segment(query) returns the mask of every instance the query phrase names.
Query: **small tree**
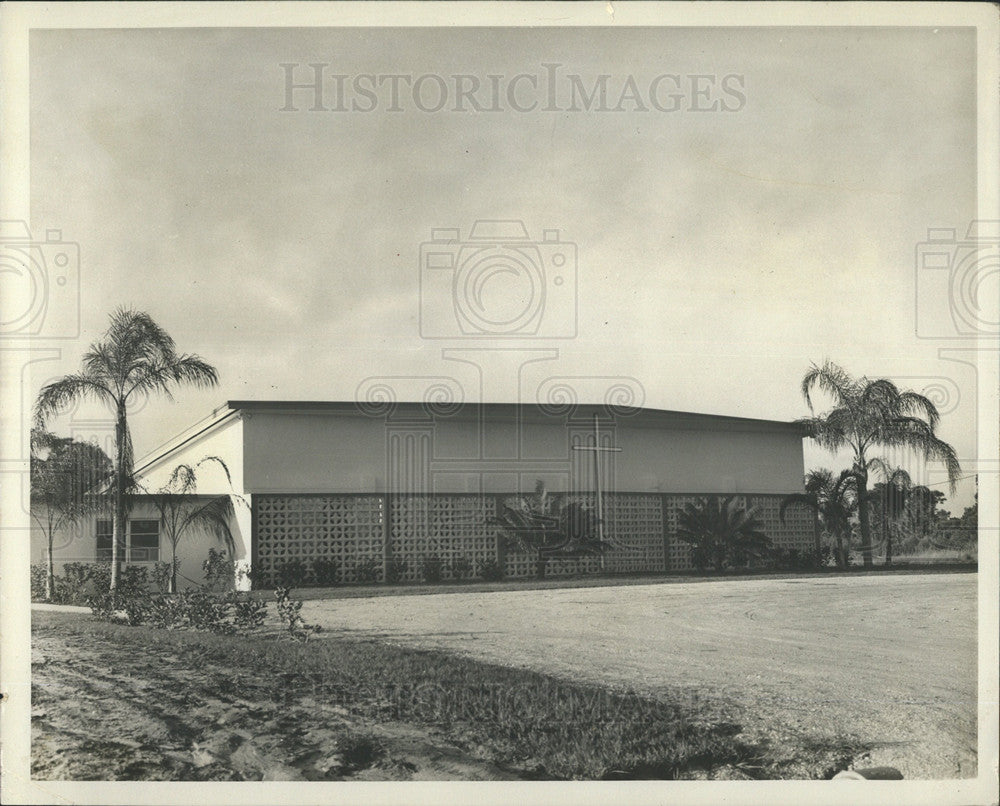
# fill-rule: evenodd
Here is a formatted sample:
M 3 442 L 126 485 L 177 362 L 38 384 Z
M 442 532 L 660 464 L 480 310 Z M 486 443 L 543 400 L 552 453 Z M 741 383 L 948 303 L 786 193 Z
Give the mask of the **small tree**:
M 498 527 L 525 551 L 535 555 L 537 577 L 544 578 L 548 559 L 559 556 L 567 557 L 599 555 L 612 545 L 608 541 L 602 542 L 598 536 L 598 521 L 592 510 L 575 501 L 564 501 L 561 496 L 550 496 L 542 481 L 538 479 L 533 496 L 511 499 L 501 504 L 499 516 L 489 518 L 487 522 Z
M 943 494 L 921 485 L 914 485 L 908 473 L 903 468 L 892 469 L 886 468 L 886 481 L 874 485 L 871 492 L 871 501 L 873 513 L 873 521 L 885 545 L 885 565 L 892 565 L 894 530 L 904 533 L 904 528 L 912 533 L 917 531 L 928 532 L 936 525 L 935 512 L 938 501 L 943 499 Z M 910 544 L 914 545 L 919 541 L 914 534 Z
M 103 500 L 95 491 L 111 474 L 113 467 L 110 459 L 97 445 L 68 438 L 61 438 L 41 429 L 33 429 L 31 433 L 30 477 L 31 486 L 30 499 L 31 516 L 45 534 L 48 548 L 45 593 L 46 600 L 50 600 L 53 594 L 54 576 L 53 550 L 55 533 L 68 526 L 78 522 L 83 516 L 100 508 Z
M 692 545 L 694 562 L 700 570 L 711 562 L 716 571 L 722 571 L 727 563 L 735 563 L 765 556 L 770 545 L 770 540 L 762 530 L 754 508 L 746 509 L 740 506 L 734 497 L 711 496 L 686 504 L 679 515 L 677 533 L 678 538 Z
M 218 465 L 223 471 L 231 487 L 231 478 L 227 465 L 218 456 L 210 456 L 202 459 L 193 466 L 182 464 L 174 468 L 166 484 L 149 495 L 158 512 L 163 533 L 171 547 L 171 562 L 169 592 L 176 593 L 177 549 L 180 542 L 194 528 L 201 528 L 216 537 L 233 554 L 234 540 L 229 522 L 234 513 L 233 499 L 246 505 L 245 499 L 238 495 L 220 495 L 203 502 L 197 496 L 197 468 L 210 463 Z
M 836 478 L 829 469 L 822 468 L 809 471 L 805 479 L 805 492 L 786 496 L 782 501 L 779 511 L 780 520 L 784 523 L 787 508 L 794 504 L 806 504 L 818 514 L 822 530 L 834 540 L 834 549 L 836 562 L 839 568 L 846 568 L 851 534 L 851 520 L 857 509 L 853 474 L 849 471 L 844 471 Z

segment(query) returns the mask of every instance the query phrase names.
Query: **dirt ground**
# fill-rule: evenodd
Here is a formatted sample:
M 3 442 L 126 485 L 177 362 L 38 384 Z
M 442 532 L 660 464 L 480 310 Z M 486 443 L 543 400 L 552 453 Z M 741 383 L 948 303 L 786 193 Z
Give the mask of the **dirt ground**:
M 432 730 L 395 722 L 365 721 L 322 697 L 298 696 L 288 703 L 253 694 L 263 681 L 229 668 L 204 663 L 194 674 L 188 663 L 166 653 L 124 654 L 113 644 L 90 642 L 84 637 L 47 630 L 32 635 L 32 777 L 41 780 L 245 780 L 250 781 L 505 780 L 519 776 L 469 756 Z
M 873 748 L 857 766 L 895 765 L 907 779 L 972 777 L 976 775 L 977 634 L 975 574 L 912 575 L 721 581 L 612 587 L 388 597 L 305 602 L 302 614 L 307 621 L 321 625 L 328 634 L 379 636 L 402 644 L 438 648 L 501 664 L 530 668 L 572 678 L 627 688 L 654 695 L 678 685 L 715 693 L 740 705 L 747 738 L 788 745 L 818 737 L 849 737 Z

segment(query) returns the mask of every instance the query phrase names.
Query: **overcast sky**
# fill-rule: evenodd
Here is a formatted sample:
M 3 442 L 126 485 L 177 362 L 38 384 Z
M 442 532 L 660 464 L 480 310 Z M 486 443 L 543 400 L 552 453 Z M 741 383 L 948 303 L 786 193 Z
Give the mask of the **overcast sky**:
M 929 227 L 965 228 L 975 215 L 976 167 L 974 33 L 968 29 L 587 29 L 33 31 L 31 38 L 31 213 L 34 232 L 56 227 L 81 247 L 82 338 L 62 343 L 63 359 L 36 364 L 35 384 L 76 368 L 86 343 L 100 336 L 111 308 L 123 303 L 147 311 L 174 336 L 181 350 L 198 352 L 221 370 L 220 388 L 152 403 L 132 420 L 140 455 L 229 399 L 351 399 L 368 376 L 454 376 L 473 400 L 481 393 L 472 365 L 443 359 L 442 348 L 477 347 L 491 367 L 484 393 L 490 400 L 516 400 L 523 353 L 487 353 L 493 347 L 558 349 L 558 359 L 526 367 L 521 395 L 533 403 L 536 387 L 549 376 L 630 376 L 641 384 L 645 406 L 787 420 L 807 413 L 797 387 L 810 363 L 832 358 L 856 374 L 893 377 L 905 386 L 942 390 L 942 434 L 968 463 L 975 459 L 975 372 L 970 365 L 940 359 L 938 349 L 968 343 L 916 337 L 915 298 L 929 303 L 921 334 L 952 336 L 940 274 L 916 272 L 913 253 Z M 459 228 L 463 242 L 476 219 L 521 219 L 536 242 L 548 228 L 576 246 L 576 276 L 548 288 L 542 322 L 546 334 L 577 335 L 564 340 L 463 338 L 441 341 L 420 336 L 421 276 L 428 306 L 441 305 L 444 285 L 427 286 L 419 250 L 434 228 Z M 337 75 L 344 75 L 347 111 L 312 111 L 312 90 L 296 90 L 286 112 L 286 63 L 300 84 L 312 79 L 311 63 L 324 65 L 324 104 L 336 106 Z M 456 111 L 456 74 L 479 81 L 478 105 L 490 107 L 489 87 L 500 86 L 499 112 Z M 390 75 L 441 76 L 448 96 L 442 111 L 432 111 L 442 84 L 426 78 L 418 100 L 403 83 L 397 111 L 390 111 Z M 607 74 L 607 112 L 573 107 L 573 74 L 586 91 Z M 547 110 L 546 78 L 556 70 L 556 111 Z M 578 381 L 581 399 L 601 395 L 600 382 Z M 806 466 L 831 463 L 821 451 L 807 448 Z M 360 75 L 361 87 L 377 87 L 374 97 L 350 91 Z M 410 381 L 393 381 L 402 397 L 412 397 Z

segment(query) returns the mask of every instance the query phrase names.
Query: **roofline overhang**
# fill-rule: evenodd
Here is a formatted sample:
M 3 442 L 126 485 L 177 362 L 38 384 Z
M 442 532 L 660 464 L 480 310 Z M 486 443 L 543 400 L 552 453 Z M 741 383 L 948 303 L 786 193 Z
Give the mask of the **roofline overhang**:
M 152 468 L 189 443 L 239 416 L 240 409 L 228 406 L 215 408 L 210 415 L 148 453 L 136 464 L 133 470 L 133 475 L 137 477 Z
M 226 404 L 230 409 L 249 412 L 260 411 L 305 411 L 351 413 L 366 417 L 381 416 L 364 410 L 364 405 L 370 405 L 374 411 L 384 404 L 377 402 L 368 404 L 351 401 L 327 401 L 229 400 Z M 646 416 L 654 418 L 675 419 L 687 418 L 706 421 L 726 421 L 749 425 L 766 426 L 771 430 L 783 430 L 807 436 L 802 425 L 794 421 L 789 421 L 641 407 L 631 409 L 620 407 L 623 421 L 635 416 Z M 513 411 L 519 409 L 526 409 L 551 416 L 554 406 L 528 403 L 486 403 L 467 402 L 455 405 L 455 414 L 464 410 L 474 411 L 479 406 L 501 411 Z M 576 415 L 592 416 L 596 414 L 612 417 L 615 413 L 615 407 L 604 404 L 585 404 L 572 405 Z M 431 404 L 419 401 L 395 401 L 390 404 L 392 408 L 413 408 L 425 411 Z M 449 404 L 442 404 L 443 409 Z

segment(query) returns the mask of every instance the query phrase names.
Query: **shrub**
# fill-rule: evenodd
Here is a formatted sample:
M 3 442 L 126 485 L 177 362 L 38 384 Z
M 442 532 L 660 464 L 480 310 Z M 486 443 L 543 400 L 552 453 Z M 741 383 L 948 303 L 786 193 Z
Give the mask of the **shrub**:
M 506 576 L 503 568 L 495 559 L 491 558 L 480 562 L 478 570 L 478 574 L 483 580 L 492 582 L 501 580 Z
M 220 551 L 210 548 L 207 557 L 202 566 L 205 577 L 205 586 L 211 590 L 221 591 L 229 589 L 233 583 L 235 575 L 233 562 L 229 559 L 225 551 Z
M 119 621 L 118 610 L 124 610 L 129 623 L 143 623 L 140 620 L 133 622 L 133 618 L 139 619 L 144 611 L 142 604 L 134 604 L 132 600 L 149 598 L 148 569 L 144 566 L 126 566 L 121 569 L 118 578 L 116 591 L 113 595 L 110 590 L 111 564 L 98 563 L 93 565 L 89 581 L 93 593 L 85 599 L 86 604 L 90 606 L 94 615 L 106 620 Z M 79 579 L 87 572 L 81 570 Z
M 313 574 L 317 584 L 323 586 L 331 586 L 336 585 L 338 581 L 340 564 L 335 560 L 324 558 L 315 558 L 312 563 Z
M 248 594 L 232 591 L 221 594 L 204 588 L 197 590 L 191 590 L 172 595 L 156 595 L 148 597 L 137 597 L 126 601 L 123 607 L 129 624 L 135 625 L 147 623 L 153 626 L 170 629 L 189 628 L 223 634 L 233 634 L 260 628 L 266 617 L 267 603 L 249 598 Z
M 302 587 L 307 580 L 308 570 L 304 561 L 296 558 L 297 559 L 288 560 L 278 565 L 276 569 L 275 580 L 276 587 L 283 587 L 287 588 Z
M 386 582 L 389 584 L 396 584 L 401 582 L 408 569 L 408 564 L 406 560 L 402 558 L 394 557 L 388 561 L 386 569 Z
M 104 591 L 87 596 L 86 603 L 91 609 L 93 615 L 100 619 L 108 621 L 113 621 L 117 619 L 117 609 L 115 605 L 115 600 L 110 591 Z
M 82 578 L 85 585 L 89 579 L 89 589 L 91 593 L 99 593 L 108 590 L 110 585 L 111 573 L 111 562 L 100 562 L 102 563 L 79 564 L 80 570 L 75 569 L 71 569 L 69 565 L 64 566 L 64 571 L 69 578 L 69 572 L 73 570 L 75 576 Z
M 381 575 L 382 564 L 380 559 L 376 557 L 371 557 L 354 565 L 354 575 L 357 582 L 362 583 L 371 583 L 378 582 Z
M 321 627 L 306 624 L 302 618 L 300 612 L 303 604 L 302 600 L 291 600 L 290 591 L 287 587 L 278 586 L 275 590 L 275 594 L 279 616 L 286 625 L 292 639 L 305 641 L 314 633 L 320 631 Z
M 444 563 L 440 558 L 435 555 L 421 557 L 421 575 L 424 581 L 432 584 L 441 582 L 444 570 Z
M 173 558 L 171 562 L 163 561 L 155 563 L 152 569 L 152 576 L 153 582 L 160 593 L 165 593 L 169 592 L 170 582 L 172 576 L 179 569 L 180 563 L 180 558 Z
M 249 594 L 232 591 L 227 595 L 233 608 L 233 620 L 236 627 L 241 630 L 250 630 L 259 628 L 263 625 L 267 612 L 267 602 L 252 599 Z
M 188 598 L 184 593 L 171 596 L 160 596 L 151 598 L 149 612 L 147 616 L 149 624 L 156 627 L 171 629 L 188 626 Z
M 768 566 L 777 570 L 809 572 L 819 570 L 827 564 L 830 554 L 830 548 L 825 546 L 826 552 L 822 549 L 818 552 L 814 549 L 802 551 L 794 548 L 785 550 L 779 547 L 771 550 Z
M 184 592 L 183 596 L 186 600 L 187 610 L 187 618 L 191 627 L 198 629 L 224 634 L 231 634 L 235 632 L 235 628 L 230 618 L 230 607 L 225 597 L 221 597 L 210 591 L 202 590 Z
M 462 580 L 470 578 L 473 572 L 473 567 L 471 562 L 466 556 L 460 556 L 452 559 L 450 563 L 450 570 L 454 579 L 458 580 Z
M 46 588 L 47 566 L 45 563 L 35 563 L 30 565 L 30 580 L 31 600 L 37 601 L 45 599 Z
M 118 583 L 119 595 L 128 598 L 147 595 L 149 591 L 149 576 L 147 567 L 130 565 L 122 568 L 119 577 Z M 110 585 L 110 578 L 108 584 Z
M 108 588 L 110 584 L 110 565 L 93 563 L 68 563 L 63 566 L 63 575 L 56 578 L 52 597 L 61 604 L 80 604 L 85 602 L 88 593 L 97 593 Z
M 121 604 L 124 612 L 126 621 L 131 625 L 138 626 L 149 622 L 154 608 L 152 597 L 140 596 L 134 596 L 123 600 Z

